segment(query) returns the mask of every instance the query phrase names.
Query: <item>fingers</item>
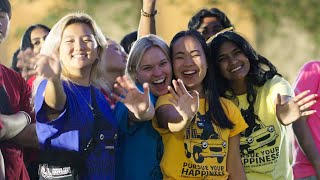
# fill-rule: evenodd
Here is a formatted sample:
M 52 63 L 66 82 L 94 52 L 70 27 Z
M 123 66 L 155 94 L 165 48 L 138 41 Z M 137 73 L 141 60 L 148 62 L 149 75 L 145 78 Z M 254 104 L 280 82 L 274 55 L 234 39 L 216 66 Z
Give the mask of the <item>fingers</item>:
M 178 79 L 178 83 L 181 90 L 183 94 L 188 93 L 188 92 L 182 80 L 180 79 Z
M 317 111 L 315 110 L 307 110 L 309 111 L 305 111 L 301 112 L 301 116 L 308 116 L 315 113 Z
M 199 94 L 196 90 L 192 90 L 194 91 L 191 91 L 191 96 L 194 98 L 199 98 Z
M 117 83 L 115 83 L 114 86 L 115 90 L 116 89 L 119 94 L 126 95 L 127 92 L 125 88 L 124 88 L 120 85 Z
M 312 94 L 310 95 L 309 95 L 300 99 L 299 101 L 294 101 L 298 104 L 296 105 L 302 106 L 310 102 L 313 102 L 311 101 L 317 97 L 317 94 Z
M 176 102 L 179 98 L 179 97 L 174 89 L 170 86 L 168 86 L 168 90 L 172 96 L 174 100 L 175 98 Z
M 136 89 L 137 88 L 135 83 L 130 79 L 128 75 L 124 75 L 123 78 L 129 90 L 130 89 Z
M 301 100 L 303 97 L 304 99 L 304 95 L 305 97 L 310 91 L 311 90 L 308 90 L 304 91 L 301 93 L 297 95 L 292 99 L 296 102 L 297 102 Z
M 172 83 L 175 91 L 178 96 L 182 96 L 183 94 L 183 93 L 180 88 L 177 80 L 172 80 Z
M 122 88 L 129 89 L 137 88 L 136 87 L 136 85 L 129 79 L 127 75 L 123 75 L 125 76 L 120 76 L 117 78 L 116 79 L 116 80 Z
M 313 101 L 310 101 L 306 103 L 299 107 L 300 111 L 306 110 L 307 109 L 314 105 L 317 101 L 315 100 L 311 100 Z

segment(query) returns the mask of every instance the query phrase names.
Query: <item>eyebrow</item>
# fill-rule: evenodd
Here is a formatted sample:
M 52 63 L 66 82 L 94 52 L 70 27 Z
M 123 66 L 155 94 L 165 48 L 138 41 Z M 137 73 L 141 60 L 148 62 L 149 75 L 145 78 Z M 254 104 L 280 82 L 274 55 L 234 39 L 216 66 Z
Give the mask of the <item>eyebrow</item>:
M 184 55 L 186 53 L 180 52 L 178 52 L 173 55 L 175 56 L 180 55 Z
M 238 50 L 242 50 L 240 48 L 236 47 L 229 52 L 232 53 Z M 224 54 L 219 54 L 218 57 L 219 58 L 224 56 L 229 53 L 222 53 Z
M 191 54 L 195 52 L 197 53 L 201 52 L 198 50 L 193 50 L 189 53 Z

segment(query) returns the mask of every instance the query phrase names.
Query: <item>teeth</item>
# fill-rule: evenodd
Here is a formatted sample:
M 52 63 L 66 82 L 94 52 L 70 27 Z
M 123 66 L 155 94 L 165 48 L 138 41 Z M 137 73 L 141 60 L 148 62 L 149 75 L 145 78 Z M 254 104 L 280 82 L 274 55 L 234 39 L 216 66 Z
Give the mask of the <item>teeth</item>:
M 187 71 L 182 74 L 185 74 L 187 75 L 195 73 L 197 71 Z
M 75 55 L 72 57 L 77 58 L 83 58 L 87 56 L 85 55 Z
M 242 68 L 242 66 L 239 66 L 231 70 L 231 72 L 234 72 Z
M 157 83 L 161 83 L 165 81 L 165 78 L 161 79 L 158 80 L 153 82 L 154 83 L 159 84 Z

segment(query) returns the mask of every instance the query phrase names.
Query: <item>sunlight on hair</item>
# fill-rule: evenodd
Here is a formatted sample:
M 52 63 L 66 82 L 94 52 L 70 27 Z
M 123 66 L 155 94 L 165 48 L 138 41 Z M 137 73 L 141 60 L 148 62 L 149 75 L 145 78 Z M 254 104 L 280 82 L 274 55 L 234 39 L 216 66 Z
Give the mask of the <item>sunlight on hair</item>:
M 235 29 L 233 27 L 230 27 L 223 29 L 217 33 L 211 36 L 206 42 L 208 44 L 216 37 L 220 34 L 228 31 L 232 31 Z

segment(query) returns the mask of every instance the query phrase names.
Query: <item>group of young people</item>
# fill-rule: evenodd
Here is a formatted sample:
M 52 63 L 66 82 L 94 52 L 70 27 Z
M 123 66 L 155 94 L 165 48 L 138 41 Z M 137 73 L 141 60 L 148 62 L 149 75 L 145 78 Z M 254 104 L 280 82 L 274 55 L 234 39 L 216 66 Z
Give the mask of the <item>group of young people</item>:
M 27 179 L 31 178 L 48 179 L 178 179 L 293 179 L 293 171 L 290 163 L 287 131 L 286 126 L 294 122 L 294 129 L 297 134 L 297 145 L 303 149 L 299 153 L 300 163 L 304 157 L 313 168 L 306 173 L 300 169 L 307 163 L 296 164 L 295 178 L 319 178 L 318 150 L 313 143 L 303 143 L 303 138 L 311 138 L 318 133 L 316 125 L 310 134 L 305 117 L 313 117 L 312 123 L 317 124 L 317 85 L 308 82 L 307 78 L 317 76 L 309 72 L 317 73 L 317 61 L 307 66 L 315 71 L 302 71 L 297 81 L 296 96 L 290 85 L 278 72 L 276 68 L 269 60 L 257 53 L 244 37 L 232 30 L 233 26 L 225 14 L 217 8 L 200 10 L 190 21 L 187 30 L 179 32 L 174 36 L 169 46 L 156 34 L 155 17 L 157 13 L 155 0 L 143 0 L 137 39 L 130 47 L 128 56 L 121 46 L 110 39 L 105 37 L 93 19 L 85 13 L 71 13 L 63 17 L 50 29 L 38 25 L 30 27 L 24 40 L 30 43 L 21 49 L 16 61 L 18 73 L 1 65 L 0 74 L 0 135 L 1 141 L 0 172 L 1 178 L 12 179 Z M 36 170 L 39 177 L 29 176 L 24 164 L 23 147 L 31 147 L 36 149 Z M 5 38 L 11 14 L 10 1 L 4 0 L 0 2 L 1 25 L 1 40 Z M 28 85 L 24 79 L 28 79 Z

